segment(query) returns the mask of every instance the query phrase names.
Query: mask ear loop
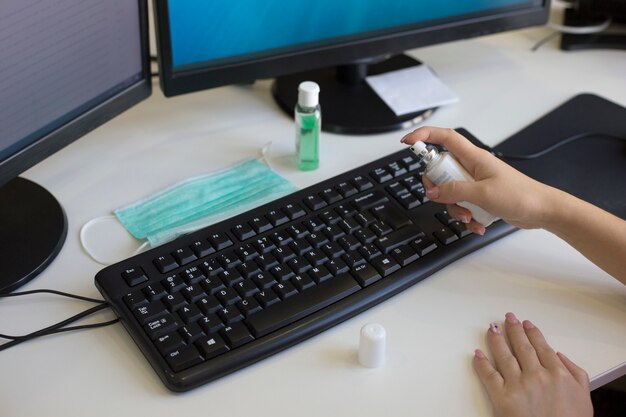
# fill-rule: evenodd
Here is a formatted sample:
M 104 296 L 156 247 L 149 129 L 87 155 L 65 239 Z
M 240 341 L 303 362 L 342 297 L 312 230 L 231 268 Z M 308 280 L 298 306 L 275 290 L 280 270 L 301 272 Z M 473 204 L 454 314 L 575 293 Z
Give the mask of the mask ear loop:
M 100 264 L 106 266 L 110 265 L 119 261 L 120 260 L 114 260 L 104 259 L 97 256 L 94 253 L 87 243 L 87 239 L 85 238 L 89 228 L 93 226 L 94 224 L 103 222 L 104 221 L 113 220 L 117 221 L 117 217 L 113 215 L 108 215 L 104 216 L 101 216 L 90 220 L 83 225 L 80 230 L 79 237 L 81 245 L 84 251 L 91 259 Z M 139 246 L 130 256 L 133 256 L 145 250 L 145 248 L 149 246 L 149 241 L 146 241 Z
M 260 155 L 260 159 L 273 171 L 274 171 L 273 167 L 271 165 L 267 156 L 272 145 L 272 141 L 271 141 L 267 143 L 261 148 Z

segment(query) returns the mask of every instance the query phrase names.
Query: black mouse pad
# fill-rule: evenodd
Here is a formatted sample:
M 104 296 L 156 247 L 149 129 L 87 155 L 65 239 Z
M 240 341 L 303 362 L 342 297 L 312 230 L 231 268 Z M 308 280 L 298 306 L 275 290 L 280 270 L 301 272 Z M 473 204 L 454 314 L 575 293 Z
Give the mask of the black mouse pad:
M 596 205 L 626 220 L 626 108 L 598 96 L 590 94 L 580 94 L 571 99 L 512 136 L 493 149 L 505 155 L 526 155 L 539 152 L 563 140 L 576 135 L 584 135 L 584 137 L 561 146 L 546 154 L 530 160 L 518 160 L 502 157 L 506 162 L 533 178 L 558 188 Z

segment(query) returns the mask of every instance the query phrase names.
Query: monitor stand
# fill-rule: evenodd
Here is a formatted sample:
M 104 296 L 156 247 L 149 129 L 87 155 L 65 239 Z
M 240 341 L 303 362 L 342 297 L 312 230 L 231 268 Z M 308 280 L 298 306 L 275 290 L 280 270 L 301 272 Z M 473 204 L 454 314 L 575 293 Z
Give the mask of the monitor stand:
M 370 59 L 346 65 L 304 72 L 277 78 L 273 86 L 273 95 L 280 107 L 292 118 L 297 100 L 298 85 L 303 81 L 314 81 L 320 85 L 320 103 L 322 110 L 322 130 L 343 134 L 358 134 L 379 133 L 396 130 L 405 129 L 422 122 L 434 112 L 435 108 L 400 116 L 396 115 L 370 87 L 365 80 L 366 76 L 379 74 L 422 64 L 418 61 L 405 55 L 398 55 L 388 59 L 382 58 Z
M 8 293 L 30 281 L 46 268 L 61 250 L 67 234 L 67 218 L 61 206 L 54 196 L 41 186 L 27 179 L 17 177 L 0 187 L 0 294 Z

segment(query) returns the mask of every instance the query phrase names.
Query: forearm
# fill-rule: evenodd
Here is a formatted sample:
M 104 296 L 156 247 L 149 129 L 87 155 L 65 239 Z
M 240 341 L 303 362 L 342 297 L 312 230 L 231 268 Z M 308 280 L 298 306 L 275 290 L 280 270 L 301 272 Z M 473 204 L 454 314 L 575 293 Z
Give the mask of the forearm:
M 547 192 L 549 200 L 547 206 L 555 209 L 544 214 L 543 228 L 555 234 L 568 243 L 596 265 L 626 285 L 626 221 L 619 218 L 595 206 L 564 192 L 548 187 Z

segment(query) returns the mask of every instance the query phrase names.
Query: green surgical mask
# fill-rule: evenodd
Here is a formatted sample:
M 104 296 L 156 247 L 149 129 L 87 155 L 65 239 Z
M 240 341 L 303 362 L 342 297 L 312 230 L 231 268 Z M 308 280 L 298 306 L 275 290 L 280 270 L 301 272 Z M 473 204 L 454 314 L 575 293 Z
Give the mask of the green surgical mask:
M 185 180 L 147 198 L 115 210 L 114 215 L 136 239 L 146 239 L 152 247 L 165 243 L 179 236 L 202 228 L 256 207 L 297 190 L 295 186 L 274 172 L 264 163 L 257 159 L 250 159 L 242 162 L 222 171 Z
M 224 170 L 184 180 L 166 189 L 146 198 L 117 209 L 113 212 L 115 216 L 104 216 L 90 220 L 80 230 L 80 240 L 84 250 L 96 261 L 106 265 L 116 261 L 96 254 L 90 241 L 102 243 L 102 239 L 95 236 L 88 238 L 88 230 L 96 223 L 117 219 L 132 236 L 146 242 L 136 250 L 136 254 L 148 245 L 154 247 L 172 240 L 179 236 L 192 232 L 244 212 L 298 190 L 295 186 L 272 170 L 264 163 L 257 159 L 248 159 Z

